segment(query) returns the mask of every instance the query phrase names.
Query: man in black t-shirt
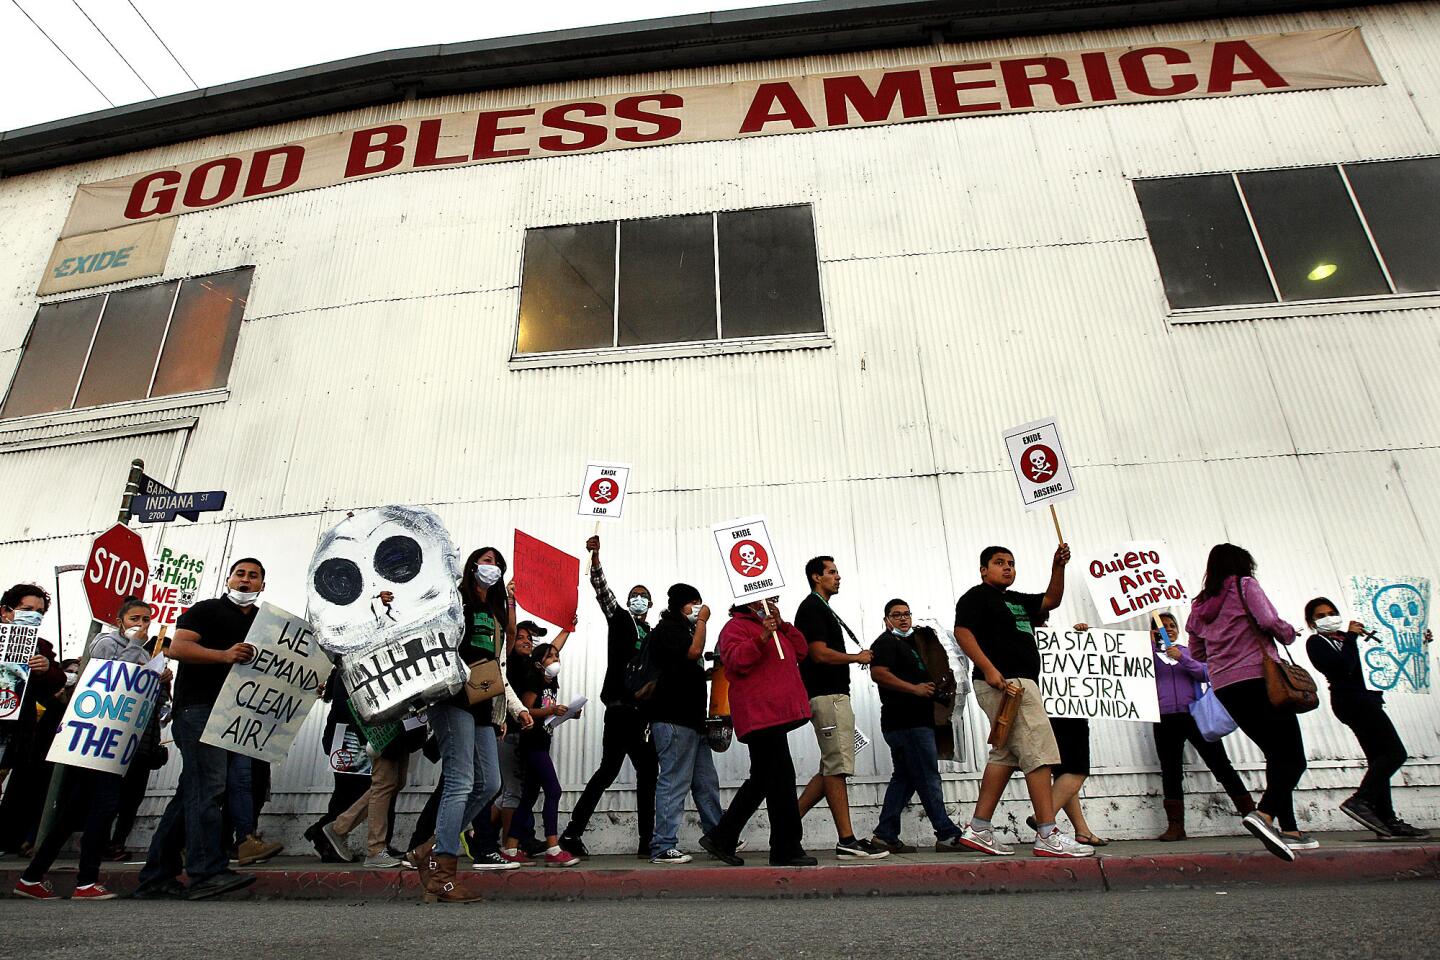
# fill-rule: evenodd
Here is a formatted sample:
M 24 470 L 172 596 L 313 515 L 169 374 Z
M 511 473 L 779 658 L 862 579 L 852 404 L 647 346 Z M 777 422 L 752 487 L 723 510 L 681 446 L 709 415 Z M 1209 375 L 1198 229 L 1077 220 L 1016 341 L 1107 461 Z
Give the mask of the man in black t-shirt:
M 828 602 L 840 589 L 841 578 L 831 556 L 817 556 L 806 563 L 806 576 L 812 592 L 798 607 L 793 624 L 805 637 L 810 651 L 798 666 L 810 701 L 812 723 L 820 749 L 820 769 L 803 790 L 798 801 L 801 818 L 823 797 L 827 802 L 837 830 L 836 856 L 874 860 L 888 856 L 888 852 L 854 836 L 848 801 L 847 778 L 855 773 L 855 721 L 850 696 L 850 665 L 871 663 L 872 653 L 865 649 L 856 654 L 846 653 L 845 634 L 849 632 Z
M 1055 552 L 1048 586 L 1044 594 L 1021 593 L 1010 590 L 1016 576 L 1013 552 L 1001 546 L 987 547 L 980 555 L 981 583 L 965 593 L 956 604 L 955 639 L 974 665 L 976 698 L 993 726 L 1004 703 L 1007 684 L 1020 687 L 1020 699 L 1006 743 L 990 751 L 973 816 L 960 838 L 962 845 L 993 855 L 1010 855 L 1014 851 L 995 839 L 990 822 L 1003 790 L 1017 767 L 1025 774 L 1037 826 L 1033 854 L 1043 857 L 1093 857 L 1094 849 L 1056 831 L 1050 768 L 1061 760 L 1038 685 L 1042 661 L 1034 637 L 1034 622 L 1042 613 L 1055 609 L 1063 600 L 1065 568 L 1070 558 L 1069 546 L 1062 543 Z
M 173 695 L 172 734 L 183 761 L 177 792 L 165 809 L 154 837 L 134 896 L 143 899 L 174 898 L 203 899 L 248 886 L 256 877 L 229 871 L 226 845 L 222 837 L 229 753 L 199 740 L 232 664 L 249 662 L 255 655 L 255 648 L 244 642 L 257 611 L 256 602 L 264 586 L 264 568 L 257 559 L 244 558 L 231 565 L 225 596 L 199 602 L 179 617 L 168 653 L 178 664 Z M 178 882 L 182 841 L 185 853 L 184 868 L 190 882 L 187 889 Z

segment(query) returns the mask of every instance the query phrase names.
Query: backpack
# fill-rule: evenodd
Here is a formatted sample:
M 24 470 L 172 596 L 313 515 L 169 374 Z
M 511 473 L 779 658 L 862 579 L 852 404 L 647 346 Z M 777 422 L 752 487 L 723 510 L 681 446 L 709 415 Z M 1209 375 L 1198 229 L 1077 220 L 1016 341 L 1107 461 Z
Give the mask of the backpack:
M 653 656 L 653 648 L 651 640 L 654 631 L 650 631 L 641 642 L 639 648 L 626 665 L 623 683 L 625 691 L 635 702 L 645 702 L 653 697 L 659 678 L 659 668 Z

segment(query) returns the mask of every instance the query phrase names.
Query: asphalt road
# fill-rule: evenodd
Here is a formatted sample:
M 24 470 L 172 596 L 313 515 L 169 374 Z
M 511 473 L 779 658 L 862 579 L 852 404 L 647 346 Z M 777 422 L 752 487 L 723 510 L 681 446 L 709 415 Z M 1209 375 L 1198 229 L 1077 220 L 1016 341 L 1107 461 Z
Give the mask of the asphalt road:
M 0 900 L 0 922 L 6 932 L 0 956 L 38 960 L 102 957 L 113 960 L 185 956 L 223 958 L 288 957 L 309 960 L 363 960 L 427 955 L 544 958 L 743 958 L 747 960 L 873 956 L 1042 957 L 1168 960 L 1188 957 L 1329 960 L 1432 957 L 1440 954 L 1440 882 L 1414 882 L 1292 888 L 1248 887 L 1143 892 L 1005 895 L 788 901 L 720 900 L 424 905 L 416 903 L 175 902 L 43 903 Z

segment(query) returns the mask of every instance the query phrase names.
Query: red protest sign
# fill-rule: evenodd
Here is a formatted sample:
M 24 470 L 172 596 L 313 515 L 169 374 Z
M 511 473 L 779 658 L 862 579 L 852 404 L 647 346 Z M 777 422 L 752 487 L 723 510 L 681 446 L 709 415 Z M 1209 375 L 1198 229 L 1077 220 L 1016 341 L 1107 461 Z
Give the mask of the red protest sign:
M 517 604 L 528 612 L 563 629 L 568 629 L 574 620 L 578 604 L 579 559 L 517 529 L 515 533 L 513 556 L 515 565 L 514 585 Z

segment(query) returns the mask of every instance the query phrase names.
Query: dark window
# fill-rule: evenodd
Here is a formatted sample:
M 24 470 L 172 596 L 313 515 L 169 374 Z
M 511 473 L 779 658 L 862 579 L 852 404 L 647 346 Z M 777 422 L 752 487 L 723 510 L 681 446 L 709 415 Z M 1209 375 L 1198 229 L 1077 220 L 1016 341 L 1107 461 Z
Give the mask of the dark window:
M 1319 167 L 1267 171 L 1239 174 L 1239 180 L 1283 300 L 1309 300 L 1386 294 L 1390 292 L 1337 168 Z
M 1273 301 L 1275 297 L 1243 206 L 1230 174 L 1136 181 L 1135 187 L 1170 305 L 1178 309 L 1234 303 L 1259 303 Z
M 817 333 L 823 330 L 818 272 L 813 267 L 818 260 L 810 208 L 806 206 L 786 207 L 728 212 L 718 214 L 718 238 L 721 285 L 721 312 L 724 334 L 727 338 L 756 337 L 780 334 Z
M 526 232 L 517 353 L 537 353 L 613 346 L 614 335 L 615 221 L 534 229 Z
M 531 229 L 526 234 L 516 355 L 820 333 L 824 330 L 813 219 L 809 205 Z
M 1345 165 L 1344 169 L 1398 293 L 1410 293 L 1440 290 L 1440 158 L 1430 158 Z
M 226 384 L 254 268 L 247 267 L 221 274 L 144 286 L 40 306 L 4 403 L 0 419 L 212 389 Z
M 1176 310 L 1223 305 L 1265 304 L 1280 301 L 1322 301 L 1440 292 L 1440 182 L 1440 157 L 1422 158 L 1134 181 L 1134 185 L 1171 308 Z

